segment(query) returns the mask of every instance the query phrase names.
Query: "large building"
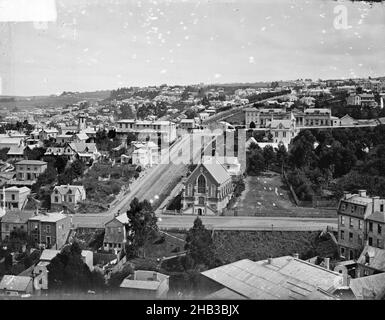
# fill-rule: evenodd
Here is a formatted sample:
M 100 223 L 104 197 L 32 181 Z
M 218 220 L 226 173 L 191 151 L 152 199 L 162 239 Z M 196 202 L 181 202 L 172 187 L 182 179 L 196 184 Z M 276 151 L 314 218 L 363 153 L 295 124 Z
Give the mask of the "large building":
M 169 143 L 173 142 L 177 137 L 176 128 L 176 124 L 172 122 L 168 121 L 161 121 L 157 120 L 153 121 L 146 121 L 130 119 L 122 120 L 117 122 L 117 130 L 116 130 L 118 137 L 122 140 L 126 140 L 128 133 L 132 133 L 136 134 L 139 141 L 151 140 L 152 141 L 157 141 L 160 139 L 164 142 Z
M 279 108 L 268 109 L 264 108 L 259 109 L 255 108 L 247 108 L 245 111 L 245 120 L 246 128 L 266 128 L 274 120 L 290 120 L 295 119 L 295 123 L 297 127 L 310 127 L 331 126 L 335 126 L 339 125 L 338 118 L 331 116 L 331 109 L 321 108 L 308 108 L 303 111 L 296 110 L 294 111 L 288 111 L 284 108 L 279 109 Z
M 31 192 L 30 188 L 24 187 L 11 187 L 3 189 L 3 191 L 0 195 L 1 205 L 2 205 L 7 209 L 11 210 L 16 209 L 23 209 L 26 204 L 28 200 L 28 196 Z
M 184 185 L 184 189 L 182 193 L 182 210 L 184 214 L 207 215 L 216 215 L 222 213 L 231 198 L 233 192 L 233 188 L 231 176 L 221 164 L 213 158 L 213 161 L 199 164 L 188 177 Z
M 358 194 L 345 193 L 339 204 L 337 212 L 338 216 L 338 243 L 341 257 L 347 259 L 356 259 L 360 256 L 365 244 L 379 248 L 384 249 L 385 227 L 385 199 L 381 199 L 378 196 L 370 197 L 366 194 L 366 190 L 359 190 Z
M 21 161 L 20 161 L 15 164 L 16 172 L 16 181 L 12 181 L 12 184 L 29 185 L 31 185 L 35 183 L 39 175 L 43 173 L 47 168 L 47 162 L 36 160 L 23 160 Z
M 349 105 L 356 106 L 360 106 L 365 107 L 363 106 L 375 107 L 378 105 L 377 104 L 375 100 L 374 94 L 370 93 L 363 93 L 361 94 L 352 94 L 349 96 L 348 96 L 346 100 L 348 106 Z

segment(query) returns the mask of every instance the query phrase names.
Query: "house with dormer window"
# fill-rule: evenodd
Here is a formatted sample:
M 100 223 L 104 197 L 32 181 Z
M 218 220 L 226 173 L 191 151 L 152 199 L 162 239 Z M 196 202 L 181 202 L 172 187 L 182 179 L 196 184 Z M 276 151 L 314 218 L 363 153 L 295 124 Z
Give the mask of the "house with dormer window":
M 78 202 L 86 199 L 86 192 L 84 186 L 76 185 L 59 185 L 61 186 L 56 186 L 51 194 L 51 208 L 55 210 L 63 210 L 67 209 L 74 210 Z

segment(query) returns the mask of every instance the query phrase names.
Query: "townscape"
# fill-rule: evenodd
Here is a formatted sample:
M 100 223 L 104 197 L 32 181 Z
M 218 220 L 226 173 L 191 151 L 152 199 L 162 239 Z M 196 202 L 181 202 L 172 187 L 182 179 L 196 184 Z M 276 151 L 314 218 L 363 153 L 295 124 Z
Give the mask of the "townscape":
M 131 85 L 124 83 L 111 89 L 68 91 L 47 95 L 0 94 L 0 299 L 78 299 L 269 300 L 385 300 L 385 78 L 378 69 L 366 76 L 324 77 L 319 73 L 316 77 L 272 78 L 270 73 L 266 80 L 222 82 L 220 73 L 213 76 L 216 81 L 185 84 L 165 81 L 154 85 Z M 143 29 L 158 20 L 151 11 Z M 159 30 L 153 27 L 146 34 L 148 39 Z M 269 28 L 270 15 L 261 31 Z M 90 49 L 84 48 L 82 55 L 91 55 Z M 177 25 L 187 32 L 186 22 Z M 39 37 L 45 38 L 44 29 L 39 29 Z M 256 61 L 253 55 L 248 60 L 252 66 Z M 281 69 L 272 62 L 271 71 Z M 301 64 L 312 64 L 302 57 Z

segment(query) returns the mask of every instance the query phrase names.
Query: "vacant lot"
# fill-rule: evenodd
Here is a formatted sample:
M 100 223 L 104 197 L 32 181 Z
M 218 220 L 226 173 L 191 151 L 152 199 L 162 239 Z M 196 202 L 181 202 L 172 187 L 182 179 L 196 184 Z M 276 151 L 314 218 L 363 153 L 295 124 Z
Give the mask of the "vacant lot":
M 269 257 L 277 257 L 287 255 L 292 255 L 295 253 L 299 253 L 301 259 L 308 259 L 315 256 L 330 257 L 334 257 L 337 252 L 337 247 L 328 235 L 320 237 L 320 232 L 285 232 L 275 231 L 271 232 L 265 231 L 216 231 L 214 235 L 214 241 L 216 249 L 216 256 L 225 264 L 244 259 L 249 259 L 255 261 L 267 259 Z
M 335 210 L 329 210 L 314 208 L 297 207 L 291 200 L 289 190 L 282 180 L 280 174 L 273 172 L 268 172 L 260 176 L 250 176 L 245 179 L 245 188 L 236 205 L 239 216 L 288 216 L 319 217 L 333 217 L 337 214 Z

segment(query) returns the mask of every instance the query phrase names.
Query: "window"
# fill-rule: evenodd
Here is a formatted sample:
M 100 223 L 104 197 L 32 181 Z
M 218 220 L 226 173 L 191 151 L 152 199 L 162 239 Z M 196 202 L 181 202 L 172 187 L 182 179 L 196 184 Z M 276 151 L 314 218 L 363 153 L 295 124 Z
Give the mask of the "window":
M 352 241 L 353 239 L 353 233 L 351 232 L 349 232 L 349 241 Z
M 199 199 L 198 200 L 200 205 L 204 205 L 204 197 L 199 197 Z
M 377 247 L 380 248 L 381 248 L 381 240 L 379 239 L 377 239 Z
M 349 218 L 349 227 L 352 228 L 353 228 L 353 219 L 351 218 Z
M 188 184 L 187 189 L 187 196 L 192 196 L 193 194 L 192 189 L 192 185 L 190 184 Z
M 383 212 L 384 210 L 384 204 L 381 204 L 380 207 L 380 211 Z
M 369 237 L 368 240 L 370 246 L 374 245 L 373 244 L 373 240 L 372 237 Z
M 201 174 L 198 178 L 198 193 L 205 193 L 206 191 L 206 180 L 204 176 L 202 175 Z
M 351 212 L 353 213 L 355 210 L 355 206 L 353 205 L 351 205 Z
M 380 234 L 382 233 L 382 227 L 379 223 L 377 226 L 377 233 Z
M 363 242 L 362 236 L 358 235 L 357 241 L 360 246 L 361 244 L 362 246 Z
M 344 223 L 345 221 L 345 217 L 343 216 L 340 217 L 340 222 L 342 226 L 346 223 Z
M 340 236 L 341 240 L 344 240 L 344 232 L 342 229 L 340 232 Z
M 371 222 L 369 222 L 369 231 L 372 232 L 373 230 L 373 223 Z
M 362 230 L 363 224 L 363 220 L 359 220 L 358 223 L 358 227 L 361 231 Z
M 57 202 L 59 201 L 57 196 L 56 195 L 54 201 Z
M 215 185 L 211 185 L 211 197 L 215 197 L 216 195 L 216 186 Z
M 50 227 L 48 224 L 46 227 L 46 232 L 49 233 L 50 233 Z
M 341 247 L 340 252 L 341 256 L 344 257 L 345 255 L 345 248 Z
M 12 194 L 12 200 L 15 200 L 15 196 L 16 195 Z
M 120 233 L 122 232 L 122 228 L 120 226 L 118 229 L 119 234 Z

